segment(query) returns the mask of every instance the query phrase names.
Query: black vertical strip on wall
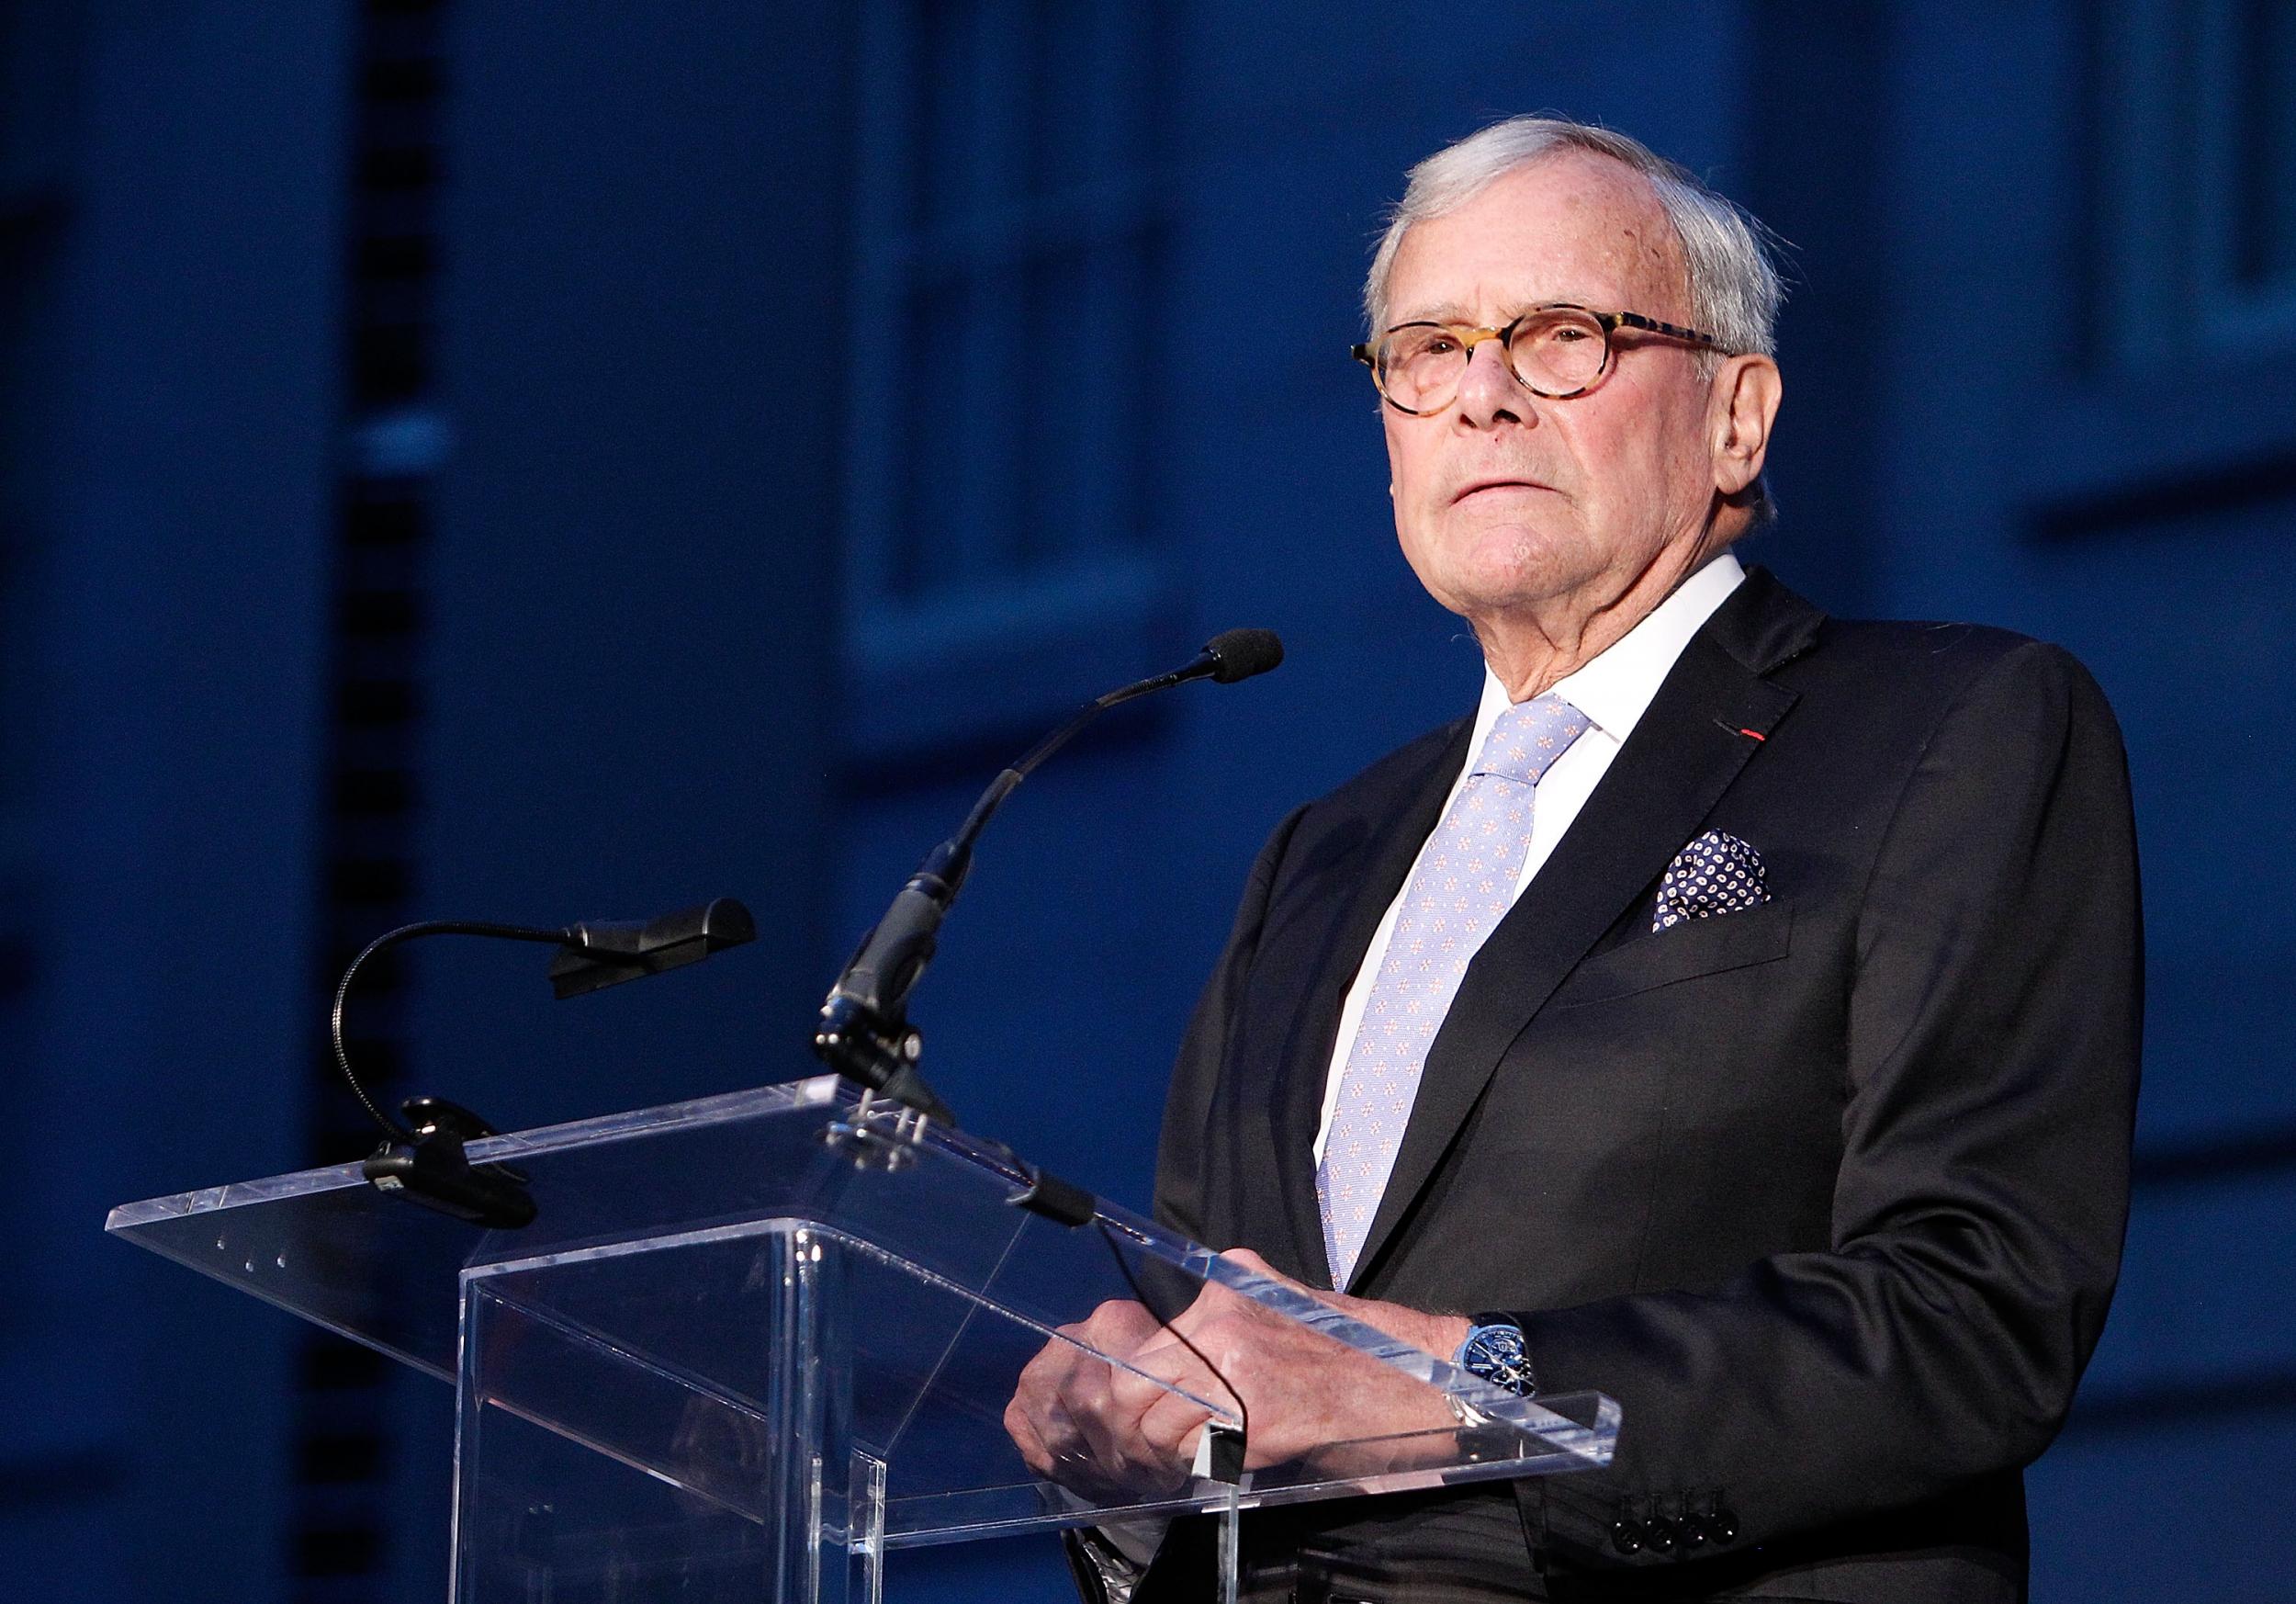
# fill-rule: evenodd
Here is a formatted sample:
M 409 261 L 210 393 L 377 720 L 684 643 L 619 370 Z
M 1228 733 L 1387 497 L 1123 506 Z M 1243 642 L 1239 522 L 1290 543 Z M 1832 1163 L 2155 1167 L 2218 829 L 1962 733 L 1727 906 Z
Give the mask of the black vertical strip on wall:
M 20 0 L 0 0 L 0 1062 L 21 1063 L 28 1049 L 31 1011 L 42 980 L 40 929 L 50 893 L 34 844 L 38 768 L 32 752 L 42 562 L 53 534 L 36 521 L 47 491 L 37 479 L 50 457 L 39 399 L 58 370 L 53 341 L 43 336 L 59 299 L 56 260 L 73 210 L 62 130 L 70 125 L 79 20 L 70 8 L 37 11 Z M 27 1202 L 24 1177 L 0 1177 L 0 1208 L 12 1219 Z M 45 1484 L 44 1460 L 18 1480 L 28 1487 Z M 0 1252 L 0 1267 L 13 1269 L 21 1261 Z M 15 1323 L 0 1312 L 0 1334 Z M 85 1485 L 66 1476 L 57 1485 Z
M 334 504 L 334 572 L 332 616 L 318 983 L 324 996 L 353 954 L 377 933 L 414 918 L 425 614 L 423 577 L 433 523 L 433 474 L 438 430 L 433 361 L 444 97 L 444 0 L 365 0 L 359 9 L 346 211 L 343 449 Z M 313 1604 L 356 1604 L 385 1598 L 392 1547 L 388 1362 L 373 1351 L 321 1331 L 305 1338 L 295 1379 L 294 1472 L 287 1563 L 292 1598 Z M 387 958 L 362 972 L 350 1049 L 381 1101 L 402 1096 L 408 996 L 404 971 Z M 340 1084 L 322 1033 L 315 1043 L 314 1070 L 321 1079 L 306 1133 L 312 1162 L 344 1162 L 372 1148 L 379 1135 Z

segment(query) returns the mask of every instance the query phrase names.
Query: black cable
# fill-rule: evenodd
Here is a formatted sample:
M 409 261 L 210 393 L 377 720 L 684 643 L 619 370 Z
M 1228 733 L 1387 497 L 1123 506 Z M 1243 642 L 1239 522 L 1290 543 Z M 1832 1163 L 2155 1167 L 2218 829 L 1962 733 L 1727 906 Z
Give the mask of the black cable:
M 335 991 L 331 1018 L 332 1043 L 336 1064 L 364 1109 L 391 1141 L 411 1141 L 417 1134 L 384 1113 L 355 1074 L 347 1055 L 344 1034 L 344 1014 L 346 996 L 361 966 L 384 948 L 412 937 L 432 934 L 462 934 L 534 942 L 557 945 L 565 943 L 567 931 L 467 921 L 427 921 L 399 927 L 374 939 L 355 956 L 343 974 Z
M 1125 1282 L 1136 1299 L 1157 1321 L 1160 1327 L 1167 1332 L 1203 1364 L 1210 1374 L 1230 1395 L 1236 1405 L 1240 1434 L 1247 1444 L 1250 1435 L 1248 1407 L 1238 1390 L 1194 1343 L 1173 1326 L 1171 1320 L 1159 1312 L 1128 1266 L 1114 1236 L 1104 1219 L 1096 1218 L 1095 1224 Z M 1208 1419 L 1206 1429 L 1210 1430 L 1214 1423 Z

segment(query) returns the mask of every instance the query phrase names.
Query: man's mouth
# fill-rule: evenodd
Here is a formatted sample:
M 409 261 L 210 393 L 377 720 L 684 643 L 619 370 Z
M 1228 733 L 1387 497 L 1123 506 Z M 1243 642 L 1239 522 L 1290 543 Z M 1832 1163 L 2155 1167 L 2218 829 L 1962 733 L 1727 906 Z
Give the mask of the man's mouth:
M 1488 492 L 1551 491 L 1552 487 L 1536 480 L 1520 477 L 1489 477 L 1472 480 L 1461 487 L 1452 497 L 1453 503 L 1458 504 L 1476 495 Z

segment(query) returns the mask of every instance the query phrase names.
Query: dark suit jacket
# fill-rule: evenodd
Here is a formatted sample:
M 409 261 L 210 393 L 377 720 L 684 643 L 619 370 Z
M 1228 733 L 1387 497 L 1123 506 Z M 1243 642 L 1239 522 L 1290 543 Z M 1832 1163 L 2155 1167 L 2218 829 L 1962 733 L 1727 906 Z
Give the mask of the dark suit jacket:
M 2021 1597 L 2026 1540 L 2020 1472 L 2058 1429 L 2104 1318 L 2122 1237 L 2139 1040 L 2141 953 L 2133 827 L 2118 728 L 2092 679 L 2062 650 L 1988 628 L 1831 621 L 1758 569 L 1696 635 L 1555 853 L 1474 960 L 1432 1049 L 1395 1167 L 1350 1291 L 1427 1309 L 1518 1311 L 1542 1392 L 1604 1391 L 1625 1407 L 1620 1452 L 1609 1471 L 1516 1484 L 1527 1539 L 1554 1597 L 1694 1597 L 1735 1591 L 1852 1601 Z M 1177 1062 L 1163 1132 L 1156 1203 L 1168 1224 L 1213 1247 L 1250 1246 L 1303 1282 L 1329 1286 L 1310 1152 L 1343 997 L 1466 756 L 1466 720 L 1412 743 L 1283 821 L 1263 852 Z M 1709 828 L 1743 837 L 1767 864 L 1768 905 L 1652 933 L 1653 897 L 1669 859 Z

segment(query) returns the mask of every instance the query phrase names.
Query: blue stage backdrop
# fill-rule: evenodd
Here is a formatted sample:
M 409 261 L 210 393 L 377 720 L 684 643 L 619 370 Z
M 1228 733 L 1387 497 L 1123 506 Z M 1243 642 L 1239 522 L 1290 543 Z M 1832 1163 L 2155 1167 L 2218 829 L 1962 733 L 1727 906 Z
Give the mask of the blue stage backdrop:
M 990 773 L 1068 706 L 1244 623 L 1280 629 L 1292 656 L 1277 677 L 1120 711 L 1008 805 L 918 1002 L 937 1084 L 967 1118 L 1123 1202 L 1144 1206 L 1165 1067 L 1255 847 L 1285 808 L 1474 701 L 1480 660 L 1394 548 L 1373 392 L 1347 355 L 1369 242 L 1410 162 L 1499 115 L 1551 108 L 1612 123 L 1693 166 L 1777 229 L 1790 269 L 1775 526 L 1749 550 L 1833 612 L 1998 622 L 2065 643 L 2096 670 L 2125 724 L 2143 829 L 2151 988 L 2136 1206 L 2122 1293 L 2069 1429 L 2032 1474 L 2037 1600 L 2151 1600 L 2168 1550 L 2194 1598 L 2279 1600 L 2296 1527 L 2296 1026 L 2283 1003 L 2296 658 L 2296 25 L 2279 0 L 1909 0 L 1885 7 L 1795 0 L 1562 0 L 1482 14 L 1367 0 L 903 0 L 533 6 L 504 0 L 0 0 L 0 1045 L 8 1109 L 0 1168 L 0 1571 L 23 1596 L 103 1603 L 424 1600 L 445 1586 L 448 1394 L 97 1234 L 108 1203 L 359 1155 L 368 1138 L 321 1060 L 323 993 L 351 950 L 402 919 L 628 917 L 735 893 L 761 915 L 757 946 L 646 987 L 553 1005 L 527 951 L 441 943 L 381 978 L 358 1033 L 396 1094 L 435 1090 L 521 1125 L 801 1076 L 811 1009 L 852 941 Z M 913 1564 L 950 1598 L 1004 1594 L 995 1553 Z

